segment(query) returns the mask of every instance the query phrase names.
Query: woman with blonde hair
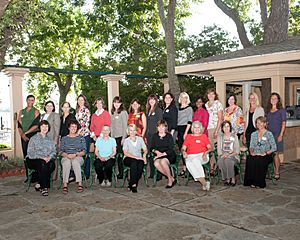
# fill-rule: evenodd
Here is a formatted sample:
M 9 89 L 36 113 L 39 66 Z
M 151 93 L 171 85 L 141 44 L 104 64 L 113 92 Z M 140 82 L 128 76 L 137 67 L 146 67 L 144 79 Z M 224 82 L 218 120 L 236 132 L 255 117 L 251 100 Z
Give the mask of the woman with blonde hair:
M 147 148 L 142 137 L 136 136 L 137 130 L 135 125 L 134 124 L 130 124 L 127 128 L 127 132 L 129 137 L 125 139 L 123 146 L 123 150 L 125 158 L 124 159 L 124 165 L 130 167 L 130 179 L 128 188 L 134 193 L 138 192 L 137 191 L 138 182 L 142 175 L 143 171 L 144 164 L 148 163 L 147 162 L 146 157 L 147 152 Z
M 180 150 L 181 148 L 185 138 L 189 132 L 192 123 L 193 111 L 192 107 L 190 105 L 190 99 L 189 95 L 185 92 L 181 92 L 179 96 L 178 102 L 180 107 L 179 106 L 178 112 L 177 127 L 178 133 L 177 138 L 178 136 L 178 146 Z M 183 164 L 183 168 L 179 176 L 184 176 L 186 168 L 184 159 L 182 157 Z
M 249 103 L 249 107 L 246 111 L 245 115 L 244 128 L 244 135 L 243 140 L 244 144 L 246 144 L 248 148 L 249 149 L 251 137 L 251 134 L 256 131 L 255 122 L 258 117 L 266 115 L 265 114 L 264 110 L 260 105 L 259 100 L 257 94 L 253 92 L 249 94 L 249 99 L 248 97 Z

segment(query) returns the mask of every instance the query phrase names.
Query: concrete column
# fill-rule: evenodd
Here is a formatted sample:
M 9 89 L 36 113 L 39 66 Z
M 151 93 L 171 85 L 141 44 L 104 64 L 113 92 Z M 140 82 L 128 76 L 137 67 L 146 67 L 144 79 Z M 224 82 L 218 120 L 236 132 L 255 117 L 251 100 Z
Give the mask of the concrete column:
M 281 97 L 282 103 L 285 107 L 285 77 L 281 75 L 276 75 L 271 77 L 271 92 L 277 92 Z
M 226 103 L 226 82 L 222 81 L 217 81 L 215 78 L 216 86 L 216 91 L 219 97 L 219 99 L 225 109 Z
M 29 72 L 29 69 L 23 68 L 12 68 L 8 67 L 10 68 L 5 68 L 3 71 L 6 75 L 10 77 L 10 97 L 11 113 L 12 127 L 11 134 L 12 138 L 11 140 L 12 144 L 13 154 L 12 152 L 13 157 L 18 157 L 23 158 L 23 154 L 21 145 L 21 141 L 20 136 L 17 129 L 17 115 L 19 111 L 23 108 L 23 100 L 22 81 L 25 74 Z
M 170 89 L 169 82 L 168 78 L 163 79 L 159 80 L 163 83 L 164 87 L 164 93 L 167 93 L 169 90 Z
M 126 75 L 109 74 L 107 75 L 101 76 L 101 78 L 105 80 L 107 82 L 108 100 L 108 111 L 110 112 L 112 105 L 112 101 L 115 96 L 119 96 L 119 81 L 123 79 L 125 76 Z
M 252 84 L 250 82 L 246 82 L 244 83 L 243 84 L 243 90 L 242 88 L 243 94 L 243 101 L 242 108 L 244 112 L 249 106 L 247 105 L 248 101 L 249 94 L 251 93 L 251 88 Z

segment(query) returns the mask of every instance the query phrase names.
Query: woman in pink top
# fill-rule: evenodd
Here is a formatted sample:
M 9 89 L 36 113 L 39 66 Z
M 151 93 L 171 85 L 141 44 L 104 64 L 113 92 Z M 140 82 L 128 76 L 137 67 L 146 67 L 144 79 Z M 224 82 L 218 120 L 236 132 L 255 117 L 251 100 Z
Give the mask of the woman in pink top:
M 204 105 L 204 103 L 201 97 L 198 97 L 195 103 L 197 109 L 194 113 L 192 120 L 192 122 L 198 121 L 202 124 L 204 131 L 203 133 L 207 136 L 208 136 L 208 132 L 207 128 L 209 119 L 209 114 Z
M 96 141 L 100 134 L 104 125 L 109 126 L 111 125 L 111 121 L 110 114 L 105 109 L 106 107 L 103 98 L 99 97 L 100 98 L 97 98 L 94 104 L 94 107 L 95 105 L 97 109 L 95 113 L 92 115 L 90 129 L 91 133 L 91 137 Z

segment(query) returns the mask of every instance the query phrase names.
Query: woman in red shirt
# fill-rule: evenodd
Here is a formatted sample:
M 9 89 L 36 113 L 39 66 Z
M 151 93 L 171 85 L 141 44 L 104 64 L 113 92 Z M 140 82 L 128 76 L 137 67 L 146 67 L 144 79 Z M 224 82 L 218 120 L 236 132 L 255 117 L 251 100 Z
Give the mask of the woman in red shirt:
M 128 122 L 128 126 L 129 124 L 133 124 L 136 126 L 137 130 L 137 136 L 139 136 L 143 138 L 145 138 L 146 129 L 147 125 L 146 120 L 146 115 L 142 112 L 141 111 L 141 105 L 138 99 L 134 98 L 131 102 L 129 110 Z
M 208 153 L 212 150 L 210 142 L 208 138 L 205 134 L 202 134 L 203 130 L 203 126 L 198 120 L 192 123 L 191 131 L 192 129 L 192 134 L 188 134 L 183 144 L 182 150 L 183 156 L 186 162 L 186 166 L 188 170 L 196 181 L 198 181 L 202 184 L 203 190 L 210 191 L 210 182 L 205 180 L 205 174 L 203 169 L 202 164 L 209 162 Z
M 101 134 L 102 128 L 104 125 L 109 126 L 111 125 L 111 120 L 109 112 L 105 110 L 106 107 L 103 98 L 99 97 L 99 99 L 98 97 L 94 103 L 94 107 L 95 105 L 97 109 L 95 113 L 92 115 L 90 129 L 91 133 L 91 137 L 96 141 L 96 140 L 99 136 Z

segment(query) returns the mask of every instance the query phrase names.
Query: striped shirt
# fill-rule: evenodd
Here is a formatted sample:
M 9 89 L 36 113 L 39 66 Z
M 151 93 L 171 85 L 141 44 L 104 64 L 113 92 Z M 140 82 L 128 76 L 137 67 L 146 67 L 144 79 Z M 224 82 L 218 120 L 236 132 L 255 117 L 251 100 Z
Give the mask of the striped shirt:
M 86 147 L 86 145 L 84 137 L 79 136 L 73 137 L 66 136 L 62 138 L 61 143 L 61 152 L 69 154 L 74 154 L 78 152 L 85 151 Z

